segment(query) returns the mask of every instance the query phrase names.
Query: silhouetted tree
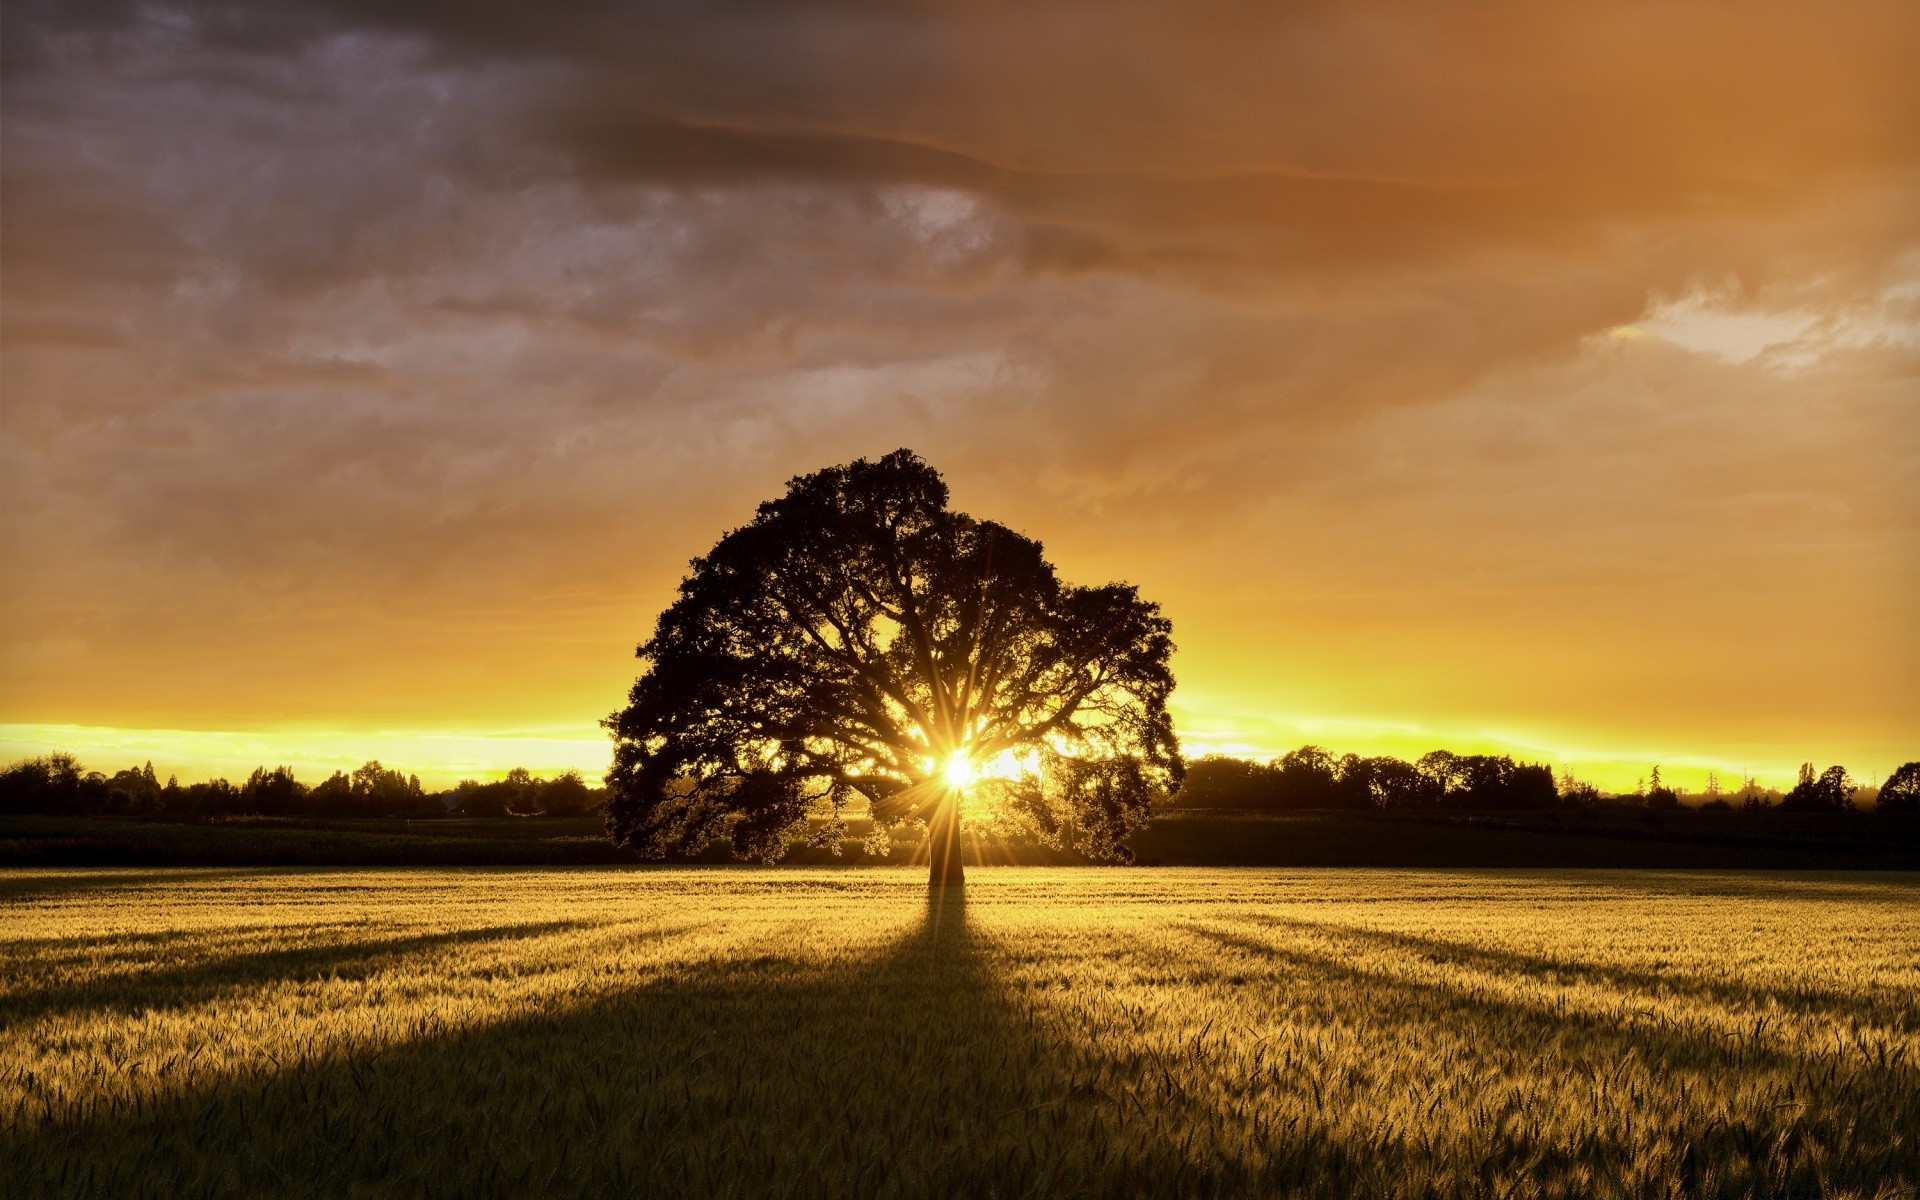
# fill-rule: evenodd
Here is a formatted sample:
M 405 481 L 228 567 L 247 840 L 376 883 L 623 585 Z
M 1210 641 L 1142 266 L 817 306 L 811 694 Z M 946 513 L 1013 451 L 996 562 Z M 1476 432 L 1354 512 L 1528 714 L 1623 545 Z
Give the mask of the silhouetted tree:
M 164 794 L 151 765 L 149 760 L 143 767 L 126 769 L 116 773 L 106 782 L 112 796 L 111 807 L 114 811 L 137 816 L 157 816 L 165 811 Z
M 1518 809 L 1541 809 L 1554 807 L 1559 798 L 1551 767 L 1544 764 L 1517 764 L 1511 772 L 1507 784 L 1507 806 Z
M 472 816 L 575 816 L 587 813 L 596 806 L 598 799 L 576 770 L 568 770 L 550 780 L 534 776 L 524 768 L 514 768 L 500 781 L 484 785 L 465 780 L 456 791 L 456 806 L 462 814 Z
M 1435 750 L 1423 755 L 1415 764 L 1416 768 L 1426 782 L 1429 794 L 1434 804 L 1444 803 L 1449 796 L 1459 791 L 1464 785 L 1464 778 L 1461 771 L 1461 757 L 1444 750 Z
M 353 815 L 356 804 L 352 781 L 347 774 L 337 771 L 308 791 L 303 808 L 314 815 Z
M 306 793 L 302 807 L 308 812 L 318 815 L 364 817 L 407 815 L 438 815 L 442 809 L 437 799 L 426 794 L 417 777 L 387 768 L 377 760 L 370 760 L 350 774 L 336 772 Z
M 1433 751 L 1419 759 L 1417 770 L 1434 802 L 1453 809 L 1532 809 L 1553 807 L 1560 797 L 1550 766 L 1517 763 L 1508 755 L 1456 755 L 1446 751 Z
M 1340 760 L 1337 784 L 1340 805 L 1344 807 L 1393 809 L 1429 806 L 1433 799 L 1433 791 L 1425 777 L 1411 764 L 1392 756 L 1363 757 L 1349 753 Z
M 540 785 L 538 791 L 539 812 L 551 816 L 580 816 L 592 811 L 598 800 L 577 770 L 568 770 Z
M 72 754 L 55 752 L 42 756 L 13 763 L 0 772 L 0 813 L 76 814 L 101 811 L 108 807 L 110 796 L 104 777 L 86 771 Z
M 175 814 L 200 818 L 230 816 L 245 811 L 242 790 L 223 778 L 218 777 L 189 785 L 184 789 Z
M 1437 799 L 1428 782 L 1415 765 L 1395 757 L 1381 757 L 1371 760 L 1371 784 L 1375 805 L 1384 808 L 1409 808 L 1432 807 Z
M 1588 808 L 1600 805 L 1604 798 L 1598 787 L 1589 782 L 1578 780 L 1569 770 L 1564 770 L 1558 790 L 1558 799 L 1562 804 Z
M 1794 788 L 1786 794 L 1781 803 L 1781 808 L 1796 811 L 1843 811 L 1851 808 L 1854 784 L 1843 766 L 1833 765 L 1816 778 L 1811 763 L 1804 763 Z
M 1336 761 L 1328 751 L 1316 745 L 1305 745 L 1274 761 L 1275 782 L 1280 805 L 1287 808 L 1322 808 L 1335 806 L 1338 801 Z
M 1349 752 L 1339 758 L 1334 786 L 1335 802 L 1341 808 L 1367 808 L 1376 807 L 1373 794 L 1373 780 L 1374 760 Z
M 291 768 L 283 765 L 270 770 L 263 766 L 255 768 L 241 789 L 241 804 L 244 811 L 268 815 L 282 815 L 294 812 L 300 807 L 309 789 L 295 778 Z
M 534 801 L 531 774 L 524 768 L 514 768 L 503 779 L 487 783 L 465 780 L 456 788 L 454 810 L 465 817 L 501 817 L 511 814 L 522 815 L 532 810 Z
M 1274 768 L 1265 763 L 1224 755 L 1210 755 L 1187 763 L 1183 781 L 1177 793 L 1170 797 L 1170 803 L 1183 807 L 1255 809 L 1276 807 Z
M 761 505 L 751 523 L 726 535 L 694 568 L 638 655 L 646 664 L 624 708 L 607 718 L 615 743 L 606 810 L 610 835 L 649 858 L 689 852 L 723 837 L 742 858 L 776 861 L 818 804 L 837 814 L 857 794 L 865 797 L 878 824 L 927 821 L 933 881 L 959 880 L 959 792 L 947 782 L 980 768 L 1011 776 L 991 784 L 997 800 L 1038 835 L 1096 858 L 1126 859 L 1125 836 L 1148 815 L 1152 797 L 1178 784 L 1183 765 L 1166 704 L 1172 688 L 1170 623 L 1129 584 L 1061 585 L 1040 544 L 1005 527 L 949 510 L 945 481 L 918 457 L 905 450 L 792 479 L 784 496 Z
M 1920 811 L 1920 761 L 1906 763 L 1896 769 L 1879 789 L 1875 807 L 1882 811 L 1893 812 L 1911 812 Z
M 1650 809 L 1667 810 L 1677 809 L 1680 804 L 1679 796 L 1673 789 L 1665 785 L 1662 780 L 1660 767 L 1656 764 L 1652 768 L 1650 774 L 1650 784 L 1645 797 L 1645 803 Z

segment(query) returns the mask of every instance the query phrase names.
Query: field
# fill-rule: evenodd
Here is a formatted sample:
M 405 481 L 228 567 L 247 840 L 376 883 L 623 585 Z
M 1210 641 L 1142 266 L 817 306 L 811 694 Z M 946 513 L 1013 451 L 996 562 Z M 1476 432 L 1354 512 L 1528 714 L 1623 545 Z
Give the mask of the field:
M 11 870 L 0 877 L 0 1196 L 1150 1196 L 1913 1195 L 1920 1180 L 1920 882 L 1913 875 L 1007 868 L 973 871 L 964 895 L 930 903 L 919 870 Z

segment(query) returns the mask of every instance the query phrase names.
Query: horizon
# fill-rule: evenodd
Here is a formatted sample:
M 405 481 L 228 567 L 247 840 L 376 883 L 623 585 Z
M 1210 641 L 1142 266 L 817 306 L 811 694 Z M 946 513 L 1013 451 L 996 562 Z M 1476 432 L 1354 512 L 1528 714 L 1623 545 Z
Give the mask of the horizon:
M 70 753 L 86 768 L 107 774 L 151 764 L 160 778 L 176 775 L 183 784 L 217 777 L 239 782 L 256 767 L 288 767 L 307 783 L 375 761 L 390 769 L 418 776 L 427 789 L 445 791 L 464 781 L 495 782 L 517 767 L 541 776 L 575 770 L 596 787 L 605 773 L 606 738 L 565 738 L 566 728 L 470 734 L 391 731 L 277 731 L 103 730 L 72 726 L 26 727 L 0 725 L 0 765 L 53 753 Z M 1611 794 L 1630 794 L 1658 767 L 1666 784 L 1689 796 L 1704 792 L 1710 773 L 1724 792 L 1738 791 L 1744 778 L 1763 790 L 1790 788 L 1802 763 L 1845 766 L 1859 787 L 1878 787 L 1905 759 L 1879 765 L 1804 758 L 1790 764 L 1725 764 L 1677 755 L 1603 758 L 1555 755 L 1548 749 L 1489 735 L 1427 736 L 1415 730 L 1401 730 L 1388 737 L 1342 741 L 1324 735 L 1328 721 L 1293 722 L 1304 733 L 1323 733 L 1272 748 L 1220 736 L 1180 731 L 1188 762 L 1217 755 L 1266 762 L 1305 745 L 1318 745 L 1334 754 L 1389 755 L 1411 762 L 1430 750 L 1510 756 L 1520 763 L 1540 763 Z M 405 756 L 420 747 L 431 747 L 431 767 Z

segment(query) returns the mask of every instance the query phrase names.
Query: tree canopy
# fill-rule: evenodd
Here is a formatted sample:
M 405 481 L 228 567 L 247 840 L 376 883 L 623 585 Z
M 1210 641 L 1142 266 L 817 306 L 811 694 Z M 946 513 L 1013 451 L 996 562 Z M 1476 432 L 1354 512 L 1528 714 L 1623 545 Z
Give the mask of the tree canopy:
M 990 801 L 996 819 L 1095 859 L 1124 860 L 1126 834 L 1147 817 L 1153 796 L 1177 785 L 1183 765 L 1166 704 L 1173 687 L 1171 623 L 1130 584 L 1065 586 L 1035 539 L 952 510 L 942 477 L 915 454 L 902 450 L 801 476 L 698 560 L 638 656 L 645 664 L 625 707 L 606 720 L 615 742 L 607 812 L 611 836 L 653 858 L 692 851 L 724 838 L 741 858 L 776 861 L 815 813 L 837 814 L 863 798 L 880 826 L 927 820 L 937 861 L 958 820 L 959 782 Z
M 1877 804 L 1884 811 L 1920 812 L 1920 761 L 1904 763 L 1893 772 L 1879 790 Z

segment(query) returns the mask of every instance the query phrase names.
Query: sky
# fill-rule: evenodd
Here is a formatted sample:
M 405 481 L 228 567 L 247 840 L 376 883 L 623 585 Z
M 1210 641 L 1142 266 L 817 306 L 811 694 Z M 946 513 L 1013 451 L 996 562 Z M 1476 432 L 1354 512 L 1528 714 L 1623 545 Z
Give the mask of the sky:
M 142 760 L 187 779 L 286 761 L 311 774 L 377 757 L 439 784 L 524 766 L 605 770 L 600 718 L 621 704 L 642 641 L 692 559 L 800 472 L 910 446 L 946 475 L 957 507 L 1036 536 L 1070 582 L 1135 581 L 1175 622 L 1176 716 L 1189 753 L 1277 754 L 1307 741 L 1355 753 L 1508 752 L 1624 789 L 1659 762 L 1669 782 L 1786 783 L 1804 759 L 1875 781 L 1920 752 L 1920 6 L 1901 0 L 1495 4 L 1452 2 L 651 3 L 362 0 L 199 3 L 16 0 L 5 7 L 0 152 L 0 759 L 62 748 L 107 771 Z

